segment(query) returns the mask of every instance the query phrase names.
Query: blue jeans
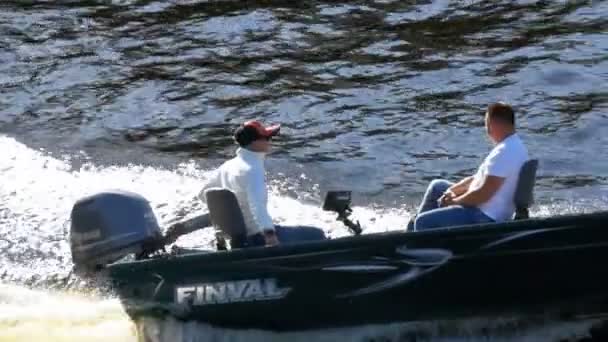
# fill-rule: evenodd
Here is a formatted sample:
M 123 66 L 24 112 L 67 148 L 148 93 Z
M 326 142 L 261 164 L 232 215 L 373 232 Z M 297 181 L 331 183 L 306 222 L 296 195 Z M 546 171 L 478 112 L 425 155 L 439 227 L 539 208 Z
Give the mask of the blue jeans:
M 408 230 L 423 230 L 451 226 L 494 222 L 495 221 L 483 213 L 479 208 L 457 205 L 453 205 L 446 207 L 439 207 L 438 201 L 441 195 L 453 184 L 445 180 L 433 180 L 427 189 L 413 224 L 408 225 Z
M 324 240 L 327 239 L 323 230 L 315 227 L 300 226 L 294 227 L 290 227 L 275 225 L 275 232 L 280 243 L 281 244 L 292 244 L 300 242 Z M 258 234 L 248 237 L 248 246 L 250 247 L 265 246 L 265 240 L 262 234 Z

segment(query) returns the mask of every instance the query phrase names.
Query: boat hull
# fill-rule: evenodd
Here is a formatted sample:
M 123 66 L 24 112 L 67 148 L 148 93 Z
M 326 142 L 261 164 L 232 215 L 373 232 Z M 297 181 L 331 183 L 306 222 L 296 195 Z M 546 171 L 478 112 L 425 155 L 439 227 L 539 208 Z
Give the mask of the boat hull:
M 410 233 L 398 232 L 365 235 L 297 245 L 203 253 L 191 253 L 110 265 L 107 271 L 129 314 L 136 319 L 143 315 L 170 315 L 178 319 L 202 321 L 221 326 L 278 330 L 294 330 L 392 322 L 461 319 L 472 317 L 551 315 L 562 317 L 608 313 L 608 276 L 602 261 L 608 260 L 608 231 L 604 226 L 608 218 L 608 213 L 598 213 L 518 221 L 502 224 L 479 225 Z

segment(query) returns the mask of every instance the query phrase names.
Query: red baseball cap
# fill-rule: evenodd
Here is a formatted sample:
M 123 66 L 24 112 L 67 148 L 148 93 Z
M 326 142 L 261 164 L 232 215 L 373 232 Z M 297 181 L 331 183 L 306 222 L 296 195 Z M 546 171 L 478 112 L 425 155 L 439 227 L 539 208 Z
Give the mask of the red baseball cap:
M 280 128 L 280 124 L 277 124 L 266 127 L 261 123 L 259 121 L 251 120 L 253 121 L 248 121 L 243 124 L 243 127 L 250 127 L 255 128 L 255 129 L 260 136 L 265 137 L 271 137 L 279 133 Z
M 242 146 L 246 146 L 258 139 L 263 138 L 267 139 L 278 134 L 280 129 L 280 124 L 271 125 L 267 127 L 258 121 L 252 120 L 244 123 L 235 130 L 234 136 L 235 140 Z

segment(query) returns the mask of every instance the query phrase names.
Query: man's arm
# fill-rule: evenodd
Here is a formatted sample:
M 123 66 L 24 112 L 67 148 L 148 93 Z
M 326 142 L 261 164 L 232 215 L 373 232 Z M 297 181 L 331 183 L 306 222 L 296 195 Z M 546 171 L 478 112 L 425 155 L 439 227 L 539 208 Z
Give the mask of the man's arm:
M 503 185 L 505 178 L 496 176 L 489 175 L 485 177 L 485 178 L 481 186 L 475 189 L 471 189 L 463 194 L 453 199 L 452 204 L 457 204 L 465 206 L 478 206 L 488 201 L 500 188 Z
M 486 161 L 487 174 L 481 185 L 473 189 L 470 189 L 462 195 L 457 197 L 452 200 L 452 204 L 458 204 L 468 206 L 478 206 L 490 200 L 497 192 L 504 183 L 506 178 L 519 171 L 518 164 L 514 162 L 514 158 L 513 154 L 509 152 L 505 146 L 501 148 L 491 152 Z
M 474 177 L 472 175 L 461 180 L 453 185 L 449 188 L 448 187 L 448 191 L 450 191 L 455 194 L 453 195 L 459 196 L 467 192 L 470 185 Z
M 463 195 L 465 193 L 469 190 L 470 185 L 474 178 L 474 176 L 470 176 L 461 180 L 447 189 L 444 193 L 439 199 L 440 206 L 442 207 L 454 204 L 454 199 L 459 196 Z
M 258 231 L 264 235 L 267 245 L 274 245 L 279 243 L 276 236 L 273 222 L 267 208 L 267 190 L 263 175 L 255 174 L 251 174 L 246 180 L 247 205 L 248 205 L 253 217 L 255 227 L 257 227 Z

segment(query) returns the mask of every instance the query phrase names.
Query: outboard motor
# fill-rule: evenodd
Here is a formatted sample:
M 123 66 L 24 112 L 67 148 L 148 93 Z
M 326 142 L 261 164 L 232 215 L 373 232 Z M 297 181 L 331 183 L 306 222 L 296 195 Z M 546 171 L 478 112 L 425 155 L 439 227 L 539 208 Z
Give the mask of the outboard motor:
M 162 235 L 155 216 L 147 200 L 138 194 L 117 190 L 98 193 L 78 200 L 72 208 L 71 217 L 70 242 L 72 258 L 77 272 L 84 271 L 95 271 L 132 253 L 139 254 L 153 251 Z

